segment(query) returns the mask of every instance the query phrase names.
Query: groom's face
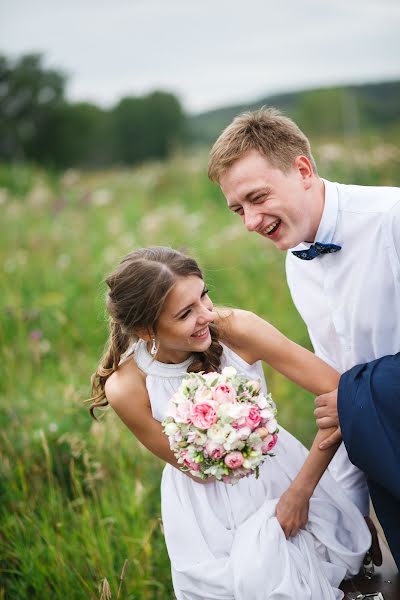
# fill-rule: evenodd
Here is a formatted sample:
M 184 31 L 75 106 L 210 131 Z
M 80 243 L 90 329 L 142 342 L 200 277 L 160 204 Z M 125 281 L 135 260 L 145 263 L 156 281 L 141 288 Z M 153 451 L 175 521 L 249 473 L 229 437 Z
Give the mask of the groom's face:
M 317 230 L 313 225 L 310 203 L 311 199 L 310 191 L 312 184 L 311 180 L 313 173 L 308 159 L 304 157 L 297 157 L 289 171 L 285 172 L 271 165 L 267 159 L 256 150 L 252 150 L 236 161 L 223 174 L 220 179 L 220 186 L 227 200 L 228 206 L 232 211 L 239 215 L 249 232 L 255 232 L 272 241 L 277 248 L 283 251 L 293 247 L 304 241 L 313 241 Z

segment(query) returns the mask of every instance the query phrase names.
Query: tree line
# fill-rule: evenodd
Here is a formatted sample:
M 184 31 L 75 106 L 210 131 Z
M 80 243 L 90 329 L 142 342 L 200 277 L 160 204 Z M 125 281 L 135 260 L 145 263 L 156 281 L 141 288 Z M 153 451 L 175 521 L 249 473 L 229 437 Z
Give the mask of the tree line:
M 304 132 L 313 139 L 327 139 L 348 140 L 352 138 L 378 136 L 393 140 L 397 145 L 400 138 L 400 80 L 352 85 L 338 86 L 279 94 L 262 98 L 256 102 L 227 106 L 192 116 L 189 121 L 190 137 L 198 142 L 209 146 L 216 138 L 221 130 L 226 127 L 237 114 L 251 110 L 256 110 L 264 106 L 273 106 L 279 108 L 285 114 L 294 119 Z
M 66 77 L 61 71 L 47 68 L 43 65 L 43 57 L 39 54 L 29 54 L 14 60 L 0 54 L 0 161 L 9 162 L 30 161 L 57 168 L 78 167 L 94 167 L 114 165 L 129 165 L 150 159 L 162 159 L 167 157 L 170 151 L 184 139 L 186 132 L 186 117 L 178 100 L 173 94 L 157 90 L 143 97 L 125 97 L 109 110 L 103 109 L 94 104 L 86 102 L 69 102 L 65 97 Z

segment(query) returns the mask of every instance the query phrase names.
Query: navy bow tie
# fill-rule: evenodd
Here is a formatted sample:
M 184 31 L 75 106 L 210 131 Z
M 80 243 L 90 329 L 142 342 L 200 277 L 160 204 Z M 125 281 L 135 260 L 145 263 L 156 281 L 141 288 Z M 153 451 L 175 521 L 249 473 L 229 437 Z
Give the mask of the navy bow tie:
M 325 254 L 337 252 L 341 250 L 341 246 L 333 244 L 327 244 L 316 242 L 307 249 L 299 251 L 292 251 L 292 253 L 298 258 L 302 260 L 312 260 L 316 257 Z

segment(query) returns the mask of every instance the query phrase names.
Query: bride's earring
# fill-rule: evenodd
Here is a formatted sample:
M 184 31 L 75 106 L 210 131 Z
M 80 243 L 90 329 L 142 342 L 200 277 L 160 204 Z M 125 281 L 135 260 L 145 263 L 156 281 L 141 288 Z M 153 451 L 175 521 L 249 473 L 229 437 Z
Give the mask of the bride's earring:
M 151 357 L 152 355 L 154 358 L 158 351 L 158 345 L 156 341 L 156 338 L 152 338 L 152 345 L 150 351 Z

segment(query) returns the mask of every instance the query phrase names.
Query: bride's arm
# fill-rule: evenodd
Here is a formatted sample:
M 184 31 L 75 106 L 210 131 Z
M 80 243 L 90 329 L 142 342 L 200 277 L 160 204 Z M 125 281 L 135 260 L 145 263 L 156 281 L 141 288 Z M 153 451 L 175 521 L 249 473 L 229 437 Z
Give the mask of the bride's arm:
M 317 395 L 336 389 L 340 376 L 335 370 L 309 351 L 290 340 L 270 324 L 252 313 L 245 311 L 233 310 L 230 316 L 222 319 L 220 325 L 223 340 L 251 364 L 257 360 L 262 360 L 302 387 Z M 287 537 L 295 535 L 299 529 L 305 525 L 308 519 L 308 510 L 309 500 L 315 488 L 338 448 L 339 443 L 327 450 L 321 450 L 318 445 L 331 435 L 335 428 L 318 431 L 304 465 L 288 489 L 282 496 L 277 506 L 277 517 Z
M 222 314 L 217 321 L 221 334 L 221 338 L 250 364 L 258 360 L 262 360 L 306 390 L 318 395 L 337 388 L 340 376 L 338 372 L 311 352 L 288 338 L 265 320 L 251 312 L 237 309 L 233 309 L 228 313 Z
M 287 537 L 292 537 L 303 527 L 307 524 L 308 518 L 309 501 L 320 479 L 328 466 L 341 442 L 325 450 L 319 449 L 319 444 L 332 434 L 337 429 L 333 428 L 328 430 L 319 430 L 314 440 L 308 456 L 298 474 L 291 484 L 286 492 L 280 498 L 276 508 L 276 515 L 279 522 Z

